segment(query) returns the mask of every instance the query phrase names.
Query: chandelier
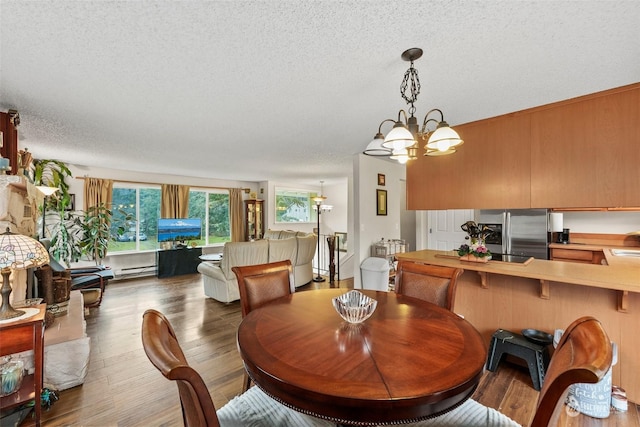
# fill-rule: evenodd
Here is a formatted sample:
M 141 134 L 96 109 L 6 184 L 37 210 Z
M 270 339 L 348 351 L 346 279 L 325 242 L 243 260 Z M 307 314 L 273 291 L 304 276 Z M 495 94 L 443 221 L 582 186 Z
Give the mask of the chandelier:
M 420 82 L 418 76 L 418 72 L 414 67 L 414 61 L 420 58 L 424 52 L 419 48 L 412 48 L 403 52 L 401 56 L 403 60 L 410 62 L 410 67 L 405 73 L 400 89 L 401 95 L 409 106 L 408 110 L 409 118 L 406 111 L 401 109 L 398 113 L 397 120 L 386 119 L 381 122 L 377 133 L 374 138 L 367 146 L 363 153 L 372 156 L 386 156 L 398 161 L 403 164 L 417 158 L 418 144 L 426 142 L 424 156 L 441 156 L 455 153 L 457 147 L 463 144 L 463 140 L 459 136 L 448 124 L 444 119 L 442 111 L 438 109 L 432 109 L 426 114 L 421 128 L 418 124 L 418 119 L 414 116 L 416 109 L 414 105 L 420 92 Z M 382 133 L 382 125 L 388 122 L 394 123 L 393 127 L 385 137 Z M 433 113 L 439 113 L 439 120 L 430 117 Z M 435 125 L 435 129 L 430 129 L 431 124 Z

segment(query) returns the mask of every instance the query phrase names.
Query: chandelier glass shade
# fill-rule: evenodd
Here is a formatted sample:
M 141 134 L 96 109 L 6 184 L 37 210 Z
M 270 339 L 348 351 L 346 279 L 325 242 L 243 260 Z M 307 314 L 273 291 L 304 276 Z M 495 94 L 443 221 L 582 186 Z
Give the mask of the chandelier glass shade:
M 388 148 L 394 150 L 406 148 L 413 146 L 416 142 L 414 135 L 412 134 L 404 123 L 398 120 L 395 124 L 391 131 L 386 136 L 382 145 L 383 147 Z
M 363 153 L 367 155 L 374 156 L 390 156 L 393 151 L 387 148 L 382 145 L 384 141 L 384 136 L 382 133 L 378 133 L 374 138 L 367 146 Z
M 419 142 L 424 142 L 424 156 L 441 156 L 455 153 L 457 147 L 463 144 L 463 140 L 459 136 L 448 124 L 444 119 L 442 111 L 438 109 L 432 109 L 425 116 L 421 128 L 418 124 L 418 119 L 414 116 L 416 109 L 414 104 L 420 91 L 420 84 L 417 71 L 414 67 L 414 61 L 422 56 L 423 51 L 419 48 L 411 48 L 402 53 L 402 59 L 411 63 L 410 67 L 405 73 L 401 88 L 401 95 L 410 106 L 407 111 L 400 109 L 397 120 L 386 119 L 381 122 L 377 133 L 372 141 L 367 146 L 363 153 L 372 156 L 384 156 L 398 161 L 403 164 L 417 158 L 418 146 Z M 394 122 L 393 127 L 385 137 L 382 133 L 382 126 L 387 122 Z M 429 118 L 432 113 L 439 113 L 440 119 Z M 433 122 L 436 126 L 435 130 L 429 130 L 428 125 Z

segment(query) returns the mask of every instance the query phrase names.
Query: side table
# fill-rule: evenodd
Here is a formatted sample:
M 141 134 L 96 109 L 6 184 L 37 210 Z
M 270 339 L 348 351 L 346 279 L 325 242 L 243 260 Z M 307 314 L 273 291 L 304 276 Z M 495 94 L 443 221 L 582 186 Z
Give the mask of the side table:
M 211 253 L 209 254 L 203 254 L 199 256 L 199 259 L 204 262 L 210 262 L 214 264 L 219 264 L 222 259 L 222 254 L 220 253 Z
M 20 389 L 14 393 L 0 398 L 0 407 L 8 409 L 29 401 L 34 400 L 35 418 L 35 424 L 39 427 L 41 418 L 41 396 L 43 385 L 44 334 L 44 318 L 46 310 L 46 303 L 33 307 L 38 309 L 38 313 L 26 319 L 0 323 L 0 356 L 3 356 L 29 350 L 34 350 L 34 374 L 24 376 Z

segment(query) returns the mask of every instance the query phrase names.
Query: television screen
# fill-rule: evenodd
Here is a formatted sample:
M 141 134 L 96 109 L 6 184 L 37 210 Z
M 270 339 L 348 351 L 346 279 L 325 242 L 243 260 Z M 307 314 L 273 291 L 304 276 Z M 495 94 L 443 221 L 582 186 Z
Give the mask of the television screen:
M 201 219 L 158 219 L 158 242 L 167 242 L 180 241 L 197 240 L 201 239 Z

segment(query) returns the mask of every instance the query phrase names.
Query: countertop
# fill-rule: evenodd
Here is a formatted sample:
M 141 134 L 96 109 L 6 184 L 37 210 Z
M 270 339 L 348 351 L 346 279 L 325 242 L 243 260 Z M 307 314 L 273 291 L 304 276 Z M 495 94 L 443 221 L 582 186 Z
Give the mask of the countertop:
M 622 257 L 612 255 L 610 249 L 595 245 L 574 245 L 586 249 L 590 247 L 597 248 L 592 250 L 603 250 L 609 265 L 589 264 L 534 259 L 526 265 L 520 264 L 491 261 L 484 263 L 464 262 L 459 260 L 455 251 L 445 251 L 425 250 L 396 254 L 397 259 L 404 259 L 436 265 L 459 267 L 468 270 L 488 273 L 522 277 L 547 281 L 560 282 L 616 290 L 640 293 L 640 258 Z M 560 247 L 567 248 L 571 245 L 560 244 Z
M 632 257 L 624 257 L 616 256 L 611 253 L 611 249 L 632 250 L 640 250 L 640 247 L 634 246 L 617 246 L 605 245 L 590 243 L 570 243 L 566 244 L 558 243 L 551 243 L 548 248 L 555 249 L 580 250 L 587 251 L 602 251 L 609 266 L 628 266 L 632 267 L 636 266 L 640 268 L 640 257 L 636 258 Z M 636 278 L 636 282 L 640 282 L 640 273 Z M 562 261 L 553 261 L 557 263 Z

